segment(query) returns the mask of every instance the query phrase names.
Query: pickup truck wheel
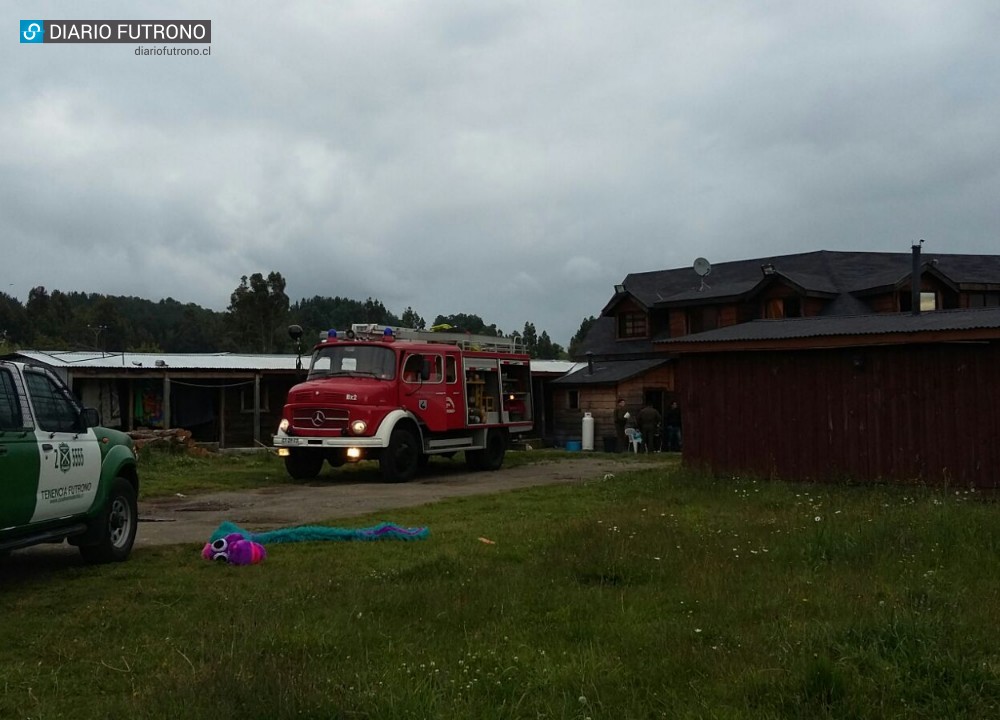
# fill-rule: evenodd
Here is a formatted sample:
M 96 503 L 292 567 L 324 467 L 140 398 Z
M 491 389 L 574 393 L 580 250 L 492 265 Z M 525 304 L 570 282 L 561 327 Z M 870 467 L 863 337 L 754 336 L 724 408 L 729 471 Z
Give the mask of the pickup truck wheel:
M 409 429 L 399 427 L 393 430 L 390 439 L 388 447 L 383 449 L 379 458 L 379 463 L 383 481 L 388 482 L 406 482 L 414 476 L 418 468 L 421 450 L 415 437 Z
M 80 545 L 79 549 L 84 560 L 91 563 L 101 563 L 120 562 L 127 559 L 132 549 L 137 531 L 138 517 L 136 492 L 132 484 L 122 477 L 117 477 L 114 481 L 106 504 L 95 519 L 94 531 L 97 538 L 96 543 Z
M 324 457 L 321 452 L 313 450 L 292 450 L 289 455 L 285 458 L 285 464 L 286 470 L 291 477 L 296 480 L 307 480 L 312 479 L 318 476 L 322 468 Z

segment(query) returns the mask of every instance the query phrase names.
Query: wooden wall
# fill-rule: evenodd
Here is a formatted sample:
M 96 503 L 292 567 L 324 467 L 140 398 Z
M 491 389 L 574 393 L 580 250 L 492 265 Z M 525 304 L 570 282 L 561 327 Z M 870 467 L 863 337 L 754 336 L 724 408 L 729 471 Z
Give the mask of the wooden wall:
M 584 413 L 590 411 L 595 423 L 595 449 L 600 450 L 603 446 L 602 437 L 614 435 L 614 410 L 618 397 L 624 397 L 628 408 L 636 411 L 641 408 L 645 390 L 674 391 L 674 365 L 670 363 L 615 385 L 583 385 L 572 388 L 578 392 L 579 409 L 568 408 L 569 388 L 559 385 L 554 386 L 554 407 L 556 440 L 559 445 L 567 439 L 577 439 L 581 437 Z
M 1000 343 L 971 343 L 778 352 L 736 352 L 682 356 L 678 362 L 678 384 L 684 421 L 684 463 L 722 474 L 741 474 L 807 480 L 903 481 L 994 488 L 1000 484 Z

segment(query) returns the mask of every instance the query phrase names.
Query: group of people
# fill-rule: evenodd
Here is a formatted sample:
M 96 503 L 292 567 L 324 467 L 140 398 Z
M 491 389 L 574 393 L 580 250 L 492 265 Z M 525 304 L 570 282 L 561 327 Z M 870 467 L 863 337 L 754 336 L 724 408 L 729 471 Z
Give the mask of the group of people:
M 637 413 L 629 409 L 624 398 L 619 398 L 615 409 L 614 420 L 616 434 L 617 452 L 624 452 L 630 445 L 629 428 L 639 433 L 641 440 L 637 449 L 646 452 L 654 452 L 662 450 L 673 452 L 680 452 L 682 439 L 681 412 L 677 402 L 672 402 L 664 417 L 648 402 Z

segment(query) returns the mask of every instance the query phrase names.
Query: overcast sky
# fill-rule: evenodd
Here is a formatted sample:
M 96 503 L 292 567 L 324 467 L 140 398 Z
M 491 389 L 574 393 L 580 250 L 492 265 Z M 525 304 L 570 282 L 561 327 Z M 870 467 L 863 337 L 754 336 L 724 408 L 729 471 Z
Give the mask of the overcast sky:
M 409 305 L 430 322 L 437 314 L 474 313 L 510 332 L 530 321 L 565 347 L 585 316 L 597 315 L 627 273 L 687 266 L 699 255 L 715 262 L 823 249 L 908 252 L 914 240 L 926 239 L 925 252 L 1000 253 L 1000 4 L 993 0 L 925 3 L 919 0 L 575 2 L 462 0 L 263 3 L 225 0 L 214 2 L 4 2 L 8 40 L 0 46 L 0 237 L 3 243 L 0 289 L 25 301 L 30 287 L 174 299 L 224 311 L 242 275 L 281 271 L 292 301 L 316 295 L 379 298 L 398 315 Z M 20 45 L 19 19 L 210 19 L 213 36 L 210 57 L 137 57 L 134 44 Z

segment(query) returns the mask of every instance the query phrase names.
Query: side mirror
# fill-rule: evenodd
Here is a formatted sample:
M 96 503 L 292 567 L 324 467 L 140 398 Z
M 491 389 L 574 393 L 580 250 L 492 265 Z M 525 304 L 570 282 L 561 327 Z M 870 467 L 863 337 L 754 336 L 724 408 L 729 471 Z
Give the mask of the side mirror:
M 85 407 L 81 413 L 81 418 L 83 423 L 86 428 L 96 427 L 101 425 L 101 419 L 99 411 L 97 409 L 90 407 Z
M 303 335 L 303 331 L 302 327 L 296 324 L 288 326 L 288 334 L 291 339 L 296 341 L 300 339 Z

